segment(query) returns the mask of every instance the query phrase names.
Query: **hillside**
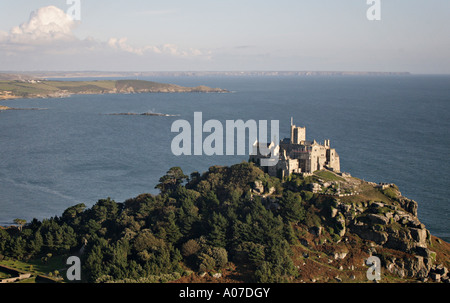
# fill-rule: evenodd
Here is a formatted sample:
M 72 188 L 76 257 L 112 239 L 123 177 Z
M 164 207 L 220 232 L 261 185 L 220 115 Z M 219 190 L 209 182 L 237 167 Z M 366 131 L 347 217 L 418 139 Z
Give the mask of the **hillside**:
M 200 93 L 219 92 L 228 92 L 222 89 L 203 86 L 191 87 L 187 87 L 171 84 L 166 84 L 149 81 L 137 80 L 104 80 L 82 81 L 60 81 L 38 80 L 31 80 L 6 80 L 0 81 L 0 100 L 4 99 L 25 98 L 41 98 L 64 97 L 74 94 L 99 94 L 122 93 L 177 93 L 196 92 Z
M 69 208 L 60 216 L 40 221 L 34 220 L 21 228 L 0 229 L 0 259 L 16 259 L 34 264 L 47 256 L 66 258 L 71 255 L 81 253 L 83 279 L 87 282 L 325 282 L 368 282 L 366 275 L 368 268 L 365 262 L 370 255 L 379 257 L 382 265 L 380 282 L 449 282 L 448 271 L 450 264 L 450 244 L 433 236 L 417 218 L 417 203 L 402 196 L 395 185 L 369 183 L 346 174 L 340 175 L 327 171 L 319 171 L 308 177 L 294 175 L 285 180 L 270 177 L 252 163 L 242 163 L 227 167 L 214 166 L 202 174 L 194 172 L 187 177 L 179 167 L 171 168 L 157 186 L 161 191 L 159 195 L 143 194 L 119 204 L 109 198 L 100 200 L 90 209 L 82 203 Z

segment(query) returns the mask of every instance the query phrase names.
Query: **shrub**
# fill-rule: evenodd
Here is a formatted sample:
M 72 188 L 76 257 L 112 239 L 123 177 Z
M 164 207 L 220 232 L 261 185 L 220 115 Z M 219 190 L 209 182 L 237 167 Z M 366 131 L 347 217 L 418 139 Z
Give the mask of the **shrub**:
M 219 247 L 212 247 L 211 250 L 210 256 L 214 259 L 216 267 L 221 268 L 225 266 L 228 262 L 228 254 L 225 248 Z
M 301 195 L 303 199 L 303 200 L 308 201 L 312 199 L 313 197 L 313 193 L 311 191 L 307 191 L 303 190 L 302 192 L 301 190 Z
M 201 248 L 199 244 L 196 240 L 192 239 L 191 239 L 182 245 L 181 252 L 184 257 L 188 257 L 197 253 Z
M 198 257 L 199 261 L 199 271 L 203 271 L 206 272 L 211 270 L 215 268 L 216 264 L 214 258 L 209 255 L 205 253 L 201 253 Z

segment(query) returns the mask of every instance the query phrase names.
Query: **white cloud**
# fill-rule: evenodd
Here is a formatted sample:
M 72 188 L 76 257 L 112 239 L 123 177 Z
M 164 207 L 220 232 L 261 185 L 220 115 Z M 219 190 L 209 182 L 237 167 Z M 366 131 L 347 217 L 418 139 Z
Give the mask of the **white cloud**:
M 180 48 L 174 44 L 165 44 L 158 46 L 154 46 L 148 45 L 143 47 L 137 48 L 132 46 L 127 43 L 127 38 L 123 37 L 119 39 L 117 38 L 110 38 L 108 41 L 108 46 L 114 49 L 119 50 L 138 55 L 144 55 L 149 53 L 158 54 L 165 54 L 178 57 L 194 57 L 203 55 L 203 52 L 199 50 L 194 48 L 190 48 L 186 50 Z
M 78 21 L 75 21 L 62 10 L 54 6 L 45 6 L 31 13 L 28 21 L 14 27 L 8 32 L 0 31 L 0 51 L 9 55 L 19 55 L 25 52 L 28 54 L 33 51 L 33 56 L 37 56 L 44 54 L 55 54 L 62 55 L 66 52 L 71 55 L 78 53 L 86 54 L 97 52 L 98 54 L 112 51 L 130 53 L 138 56 L 155 55 L 165 55 L 182 58 L 199 57 L 203 55 L 202 51 L 193 48 L 187 49 L 183 49 L 174 44 L 165 44 L 157 46 L 152 45 L 148 45 L 141 47 L 136 47 L 129 44 L 126 37 L 118 38 L 113 37 L 106 41 L 100 41 L 91 37 L 80 39 L 75 36 L 73 32 L 74 28 L 78 25 Z M 146 13 L 169 13 L 166 11 L 155 11 L 151 12 L 147 11 Z
M 119 39 L 115 38 L 110 38 L 107 43 L 109 47 L 123 51 L 136 54 L 138 55 L 142 55 L 143 53 L 143 49 L 141 48 L 135 48 L 128 44 L 127 43 L 127 38 L 124 37 Z
M 60 9 L 54 6 L 46 6 L 48 7 L 43 7 L 31 13 L 28 21 L 18 26 L 13 27 L 10 32 L 9 36 L 7 36 L 8 41 L 12 43 L 20 43 L 22 44 L 46 42 L 57 40 L 73 40 L 75 38 L 72 32 L 75 26 L 75 22 L 64 12 Z

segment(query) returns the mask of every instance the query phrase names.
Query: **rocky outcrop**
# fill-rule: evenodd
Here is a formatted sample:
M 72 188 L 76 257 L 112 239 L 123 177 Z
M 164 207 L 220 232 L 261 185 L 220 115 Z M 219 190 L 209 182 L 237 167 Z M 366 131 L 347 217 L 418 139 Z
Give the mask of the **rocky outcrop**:
M 433 265 L 431 268 L 429 275 L 429 279 L 430 279 L 435 282 L 441 282 L 450 283 L 450 279 L 449 270 L 442 264 L 438 264 L 440 265 Z
M 398 259 L 394 258 L 387 260 L 385 266 L 387 270 L 391 273 L 396 275 L 402 278 L 407 277 L 414 277 L 422 279 L 428 277 L 431 267 L 431 261 L 420 256 L 415 256 L 411 258 Z
M 338 230 L 344 231 L 338 235 L 342 237 L 347 230 L 348 231 L 359 236 L 363 240 L 371 242 L 380 247 L 397 250 L 409 255 L 411 257 L 399 258 L 384 258 L 383 263 L 384 267 L 391 273 L 403 277 L 414 277 L 420 279 L 424 279 L 429 278 L 431 274 L 434 280 L 442 280 L 441 277 L 447 277 L 448 272 L 441 267 L 437 270 L 433 271 L 433 260 L 434 254 L 429 248 L 431 234 L 417 218 L 417 202 L 404 198 L 398 201 L 398 204 L 394 203 L 388 205 L 382 202 L 360 203 L 347 204 L 335 199 L 330 206 L 329 213 L 330 217 L 334 220 Z
M 264 187 L 262 181 L 258 180 L 257 179 L 254 183 L 254 192 L 260 194 L 264 193 Z
M 417 202 L 401 196 L 398 200 L 399 203 L 402 208 L 414 216 L 417 217 L 418 206 Z
M 351 232 L 356 234 L 357 235 L 361 238 L 368 241 L 372 241 L 379 245 L 382 245 L 386 243 L 388 239 L 388 235 L 386 232 L 378 231 L 377 231 L 365 224 L 361 223 L 354 223 L 350 228 Z
M 262 181 L 258 180 L 257 180 L 253 182 L 252 187 L 252 193 L 256 194 L 257 195 L 263 195 L 265 194 L 270 196 L 271 195 L 275 193 L 276 191 L 275 187 L 271 186 L 271 187 L 266 186 L 266 187 L 264 186 Z M 264 195 L 263 198 L 265 197 Z

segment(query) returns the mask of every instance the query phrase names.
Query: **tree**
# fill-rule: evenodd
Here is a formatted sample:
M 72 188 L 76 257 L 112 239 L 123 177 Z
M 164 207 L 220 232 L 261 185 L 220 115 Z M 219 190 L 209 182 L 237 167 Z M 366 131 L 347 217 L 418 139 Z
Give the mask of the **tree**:
M 63 212 L 62 218 L 67 221 L 72 221 L 72 219 L 76 217 L 79 214 L 83 212 L 86 207 L 87 206 L 83 203 L 81 203 L 76 205 L 68 208 Z
M 300 194 L 291 192 L 292 191 L 288 191 L 287 194 L 283 195 L 283 197 L 280 201 L 283 207 L 282 213 L 284 218 L 291 222 L 295 222 L 296 223 L 304 220 L 305 216 L 305 210 L 301 204 L 302 199 L 301 198 Z
M 34 239 L 30 241 L 30 247 L 33 252 L 36 253 L 40 252 L 41 249 L 44 243 L 43 237 L 42 236 L 39 230 L 37 230 L 34 235 Z
M 133 244 L 133 248 L 138 252 L 145 250 L 157 250 L 161 247 L 165 245 L 163 240 L 161 239 L 156 238 L 149 229 L 145 229 L 141 231 L 140 231 L 138 235 L 135 237 Z
M 212 247 L 209 254 L 212 256 L 215 261 L 216 267 L 221 268 L 225 266 L 228 262 L 228 253 L 225 248 L 221 247 Z
M 202 271 L 206 272 L 211 270 L 215 268 L 216 264 L 214 258 L 206 253 L 202 253 L 198 256 L 199 264 L 199 270 Z
M 258 268 L 255 272 L 255 274 L 256 282 L 265 283 L 269 283 L 273 282 L 274 279 L 272 275 L 271 266 L 269 262 L 263 262 Z
M 167 220 L 168 220 L 166 225 L 165 226 L 166 238 L 168 242 L 172 243 L 176 243 L 182 236 L 182 235 L 178 226 L 176 222 L 176 220 L 174 212 L 170 212 L 168 217 Z
M 197 253 L 201 248 L 201 247 L 197 241 L 193 239 L 191 239 L 182 245 L 181 252 L 183 256 L 188 257 Z
M 87 257 L 83 262 L 88 272 L 88 280 L 91 282 L 95 281 L 96 279 L 105 274 L 108 274 L 103 272 L 102 264 L 103 262 L 103 257 L 102 248 L 100 244 L 95 244 L 89 252 Z
M 26 240 L 19 236 L 15 240 L 11 241 L 11 252 L 14 257 L 21 260 L 26 253 Z
M 219 213 L 214 212 L 212 216 L 211 220 L 209 220 L 209 231 L 210 229 L 209 237 L 209 241 L 213 246 L 220 247 L 225 247 L 226 245 L 226 235 L 228 223 L 227 219 L 221 214 Z
M 162 193 L 165 193 L 169 191 L 174 190 L 188 178 L 188 176 L 184 174 L 181 168 L 179 167 L 173 167 L 168 171 L 167 171 L 166 175 L 162 176 L 159 180 L 160 183 L 154 188 L 156 188 L 160 189 Z
M 16 218 L 13 222 L 18 225 L 19 225 L 19 230 L 22 231 L 22 227 L 26 224 L 27 221 L 23 219 Z

